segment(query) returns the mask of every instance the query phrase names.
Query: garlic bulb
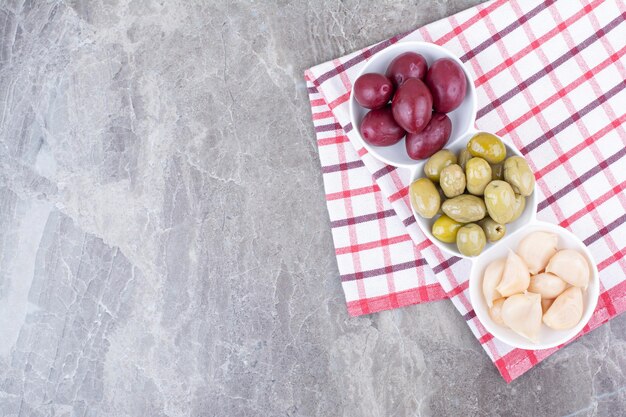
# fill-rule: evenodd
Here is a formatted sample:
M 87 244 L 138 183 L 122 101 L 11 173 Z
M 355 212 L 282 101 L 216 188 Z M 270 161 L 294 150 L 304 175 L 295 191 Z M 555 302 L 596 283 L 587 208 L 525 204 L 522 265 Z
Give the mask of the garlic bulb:
M 504 324 L 520 335 L 529 339 L 534 343 L 538 342 L 538 337 L 541 326 L 542 313 L 541 304 L 541 295 L 527 292 L 525 293 L 513 295 L 504 301 L 501 310 L 501 316 Z
M 554 302 L 543 316 L 543 322 L 549 327 L 556 330 L 570 329 L 580 322 L 583 312 L 583 305 L 582 290 L 577 287 L 570 287 L 555 299 Z
M 504 269 L 505 263 L 505 259 L 499 259 L 490 263 L 485 270 L 483 280 L 483 294 L 489 307 L 493 307 L 493 301 L 501 296 L 496 290 L 496 286 L 500 283 Z
M 530 234 L 523 239 L 518 245 L 517 252 L 527 265 L 530 273 L 533 274 L 537 274 L 545 268 L 551 258 L 557 251 L 558 236 L 555 234 L 547 232 L 538 231 Z
M 493 306 L 490 308 L 489 313 L 490 316 L 494 322 L 500 325 L 504 325 L 504 322 L 502 318 L 502 306 L 504 302 L 507 299 L 503 298 L 499 298 L 494 301 L 493 302 Z
M 509 253 L 505 265 L 501 281 L 495 289 L 504 297 L 506 297 L 525 291 L 528 287 L 530 280 L 530 276 L 528 268 L 522 259 L 516 253 L 509 249 Z
M 527 291 L 540 294 L 543 299 L 554 299 L 566 289 L 568 285 L 567 283 L 555 275 L 548 273 L 540 273 L 542 274 L 535 275 L 530 278 L 530 284 Z
M 586 289 L 588 285 L 590 276 L 590 270 L 589 265 L 585 257 L 576 250 L 565 249 L 557 252 L 550 260 L 546 268 L 546 272 L 549 272 L 557 276 L 573 286 L 580 287 Z
M 541 304 L 542 311 L 545 315 L 545 313 L 550 307 L 553 304 L 554 300 L 555 299 L 543 299 L 542 297 Z

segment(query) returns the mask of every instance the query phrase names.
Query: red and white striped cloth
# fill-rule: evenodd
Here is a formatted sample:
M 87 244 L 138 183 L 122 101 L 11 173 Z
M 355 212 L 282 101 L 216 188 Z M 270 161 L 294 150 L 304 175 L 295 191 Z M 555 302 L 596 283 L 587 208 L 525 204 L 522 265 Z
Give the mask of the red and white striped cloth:
M 360 146 L 349 120 L 348 99 L 355 76 L 369 56 L 393 43 L 408 40 L 423 40 L 443 46 L 461 58 L 475 79 L 478 102 L 477 128 L 508 137 L 528 159 L 537 178 L 538 218 L 561 225 L 582 238 L 597 262 L 601 280 L 601 294 L 595 314 L 581 334 L 588 332 L 626 310 L 626 157 L 626 4 L 622 0 L 560 1 L 494 0 L 338 59 L 313 67 L 305 72 L 317 139 L 336 254 L 349 313 L 354 316 L 449 297 L 508 383 L 560 348 L 538 351 L 514 349 L 494 339 L 477 320 L 469 302 L 468 289 L 469 262 L 444 255 L 420 231 L 412 215 L 407 194 L 409 172 L 382 164 Z

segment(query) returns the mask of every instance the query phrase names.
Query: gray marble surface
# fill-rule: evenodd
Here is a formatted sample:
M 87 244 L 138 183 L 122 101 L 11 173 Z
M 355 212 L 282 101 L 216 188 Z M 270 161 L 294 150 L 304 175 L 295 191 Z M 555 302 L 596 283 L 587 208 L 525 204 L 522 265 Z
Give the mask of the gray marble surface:
M 102 1 L 4 0 L 0 9 L 0 416 L 235 416 L 624 415 L 626 404 L 626 319 L 620 317 L 570 346 L 507 386 L 450 302 L 445 301 L 356 318 L 347 316 L 333 251 L 314 136 L 302 73 L 305 68 L 472 6 L 476 0 L 430 1 L 268 1 L 264 2 L 112 0 Z

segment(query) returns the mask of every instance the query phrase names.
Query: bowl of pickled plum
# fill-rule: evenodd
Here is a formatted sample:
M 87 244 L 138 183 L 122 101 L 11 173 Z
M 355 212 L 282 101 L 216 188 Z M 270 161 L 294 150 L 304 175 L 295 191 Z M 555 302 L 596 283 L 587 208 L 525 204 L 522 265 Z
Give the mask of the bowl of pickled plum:
M 357 130 L 364 146 L 373 156 L 386 163 L 394 166 L 414 169 L 420 160 L 424 160 L 442 148 L 447 142 L 464 134 L 473 128 L 476 112 L 476 96 L 473 80 L 461 61 L 446 49 L 434 44 L 415 41 L 408 41 L 394 44 L 375 54 L 362 68 L 353 85 L 349 103 L 352 126 Z
M 597 267 L 589 250 L 581 240 L 565 229 L 549 223 L 536 222 L 508 237 L 501 245 L 495 246 L 473 261 L 469 282 L 470 301 L 477 317 L 488 332 L 498 339 L 514 347 L 531 350 L 546 349 L 558 346 L 574 338 L 589 321 L 596 307 L 600 289 Z

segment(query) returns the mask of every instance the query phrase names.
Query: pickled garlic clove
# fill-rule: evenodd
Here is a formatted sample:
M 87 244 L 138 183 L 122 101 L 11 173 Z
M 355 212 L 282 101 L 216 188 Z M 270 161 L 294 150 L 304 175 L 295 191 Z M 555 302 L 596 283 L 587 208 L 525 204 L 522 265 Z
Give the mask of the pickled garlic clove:
M 524 291 L 528 288 L 530 281 L 530 275 L 527 267 L 523 260 L 516 253 L 509 249 L 509 253 L 505 265 L 502 278 L 496 289 L 504 298 Z
M 504 322 L 502 318 L 502 306 L 504 302 L 506 299 L 502 297 L 497 299 L 493 301 L 493 306 L 489 309 L 489 314 L 492 320 L 496 323 L 500 325 L 504 325 Z
M 530 340 L 534 343 L 538 343 L 538 336 L 540 331 L 542 318 L 541 299 L 541 295 L 527 292 L 525 293 L 513 295 L 504 301 L 501 310 L 501 314 L 504 324 L 520 335 Z
M 540 294 L 543 299 L 554 299 L 563 292 L 567 288 L 568 284 L 557 276 L 549 273 L 540 273 L 542 274 L 535 275 L 530 278 L 530 283 L 527 291 Z
M 493 300 L 500 298 L 500 294 L 497 292 L 496 288 L 500 282 L 502 277 L 505 265 L 505 259 L 502 258 L 494 261 L 489 264 L 485 270 L 483 280 L 483 294 L 489 307 L 493 307 Z
M 538 231 L 530 234 L 523 239 L 519 244 L 517 250 L 518 255 L 524 260 L 531 274 L 537 274 L 545 268 L 551 258 L 557 251 L 558 236 L 555 234 L 547 232 Z
M 541 303 L 542 311 L 545 315 L 546 312 L 554 302 L 554 299 L 543 299 L 542 297 Z
M 550 260 L 546 268 L 546 272 L 552 273 L 571 285 L 585 289 L 586 289 L 589 283 L 590 275 L 590 267 L 585 257 L 578 251 L 570 249 L 565 249 L 557 252 Z
M 570 287 L 557 297 L 547 311 L 543 316 L 543 322 L 549 327 L 556 330 L 570 329 L 580 322 L 583 314 L 583 303 L 582 290 L 577 287 Z

